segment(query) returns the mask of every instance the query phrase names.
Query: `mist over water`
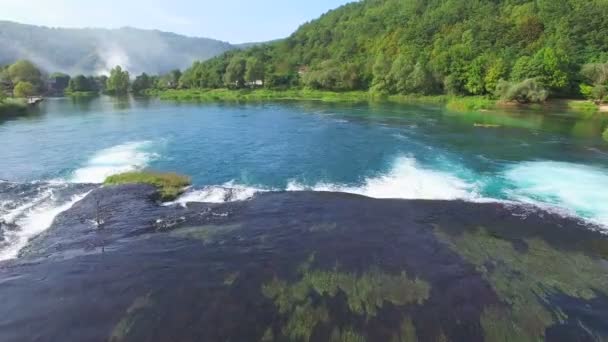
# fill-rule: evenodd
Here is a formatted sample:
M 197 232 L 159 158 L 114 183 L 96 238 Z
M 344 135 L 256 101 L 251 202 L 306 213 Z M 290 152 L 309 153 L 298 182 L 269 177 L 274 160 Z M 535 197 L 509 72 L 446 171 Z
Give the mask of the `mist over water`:
M 179 172 L 192 176 L 195 185 L 175 203 L 185 205 L 189 202 L 220 202 L 248 200 L 260 192 L 306 190 L 344 192 L 379 198 L 482 201 L 513 201 L 541 207 L 608 226 L 608 149 L 597 134 L 608 124 L 604 118 L 579 118 L 568 112 L 534 113 L 451 113 L 435 107 L 379 105 L 334 105 L 311 103 L 291 103 L 256 105 L 175 104 L 144 100 L 99 98 L 84 102 L 61 99 L 47 101 L 39 115 L 0 123 L 1 160 L 0 179 L 33 186 L 29 195 L 6 189 L 0 191 L 0 222 L 4 222 L 4 245 L 0 258 L 14 257 L 27 240 L 50 226 L 54 217 L 88 192 L 92 187 L 74 188 L 82 184 L 100 184 L 108 175 L 142 169 Z M 478 122 L 500 125 L 491 129 L 475 127 Z

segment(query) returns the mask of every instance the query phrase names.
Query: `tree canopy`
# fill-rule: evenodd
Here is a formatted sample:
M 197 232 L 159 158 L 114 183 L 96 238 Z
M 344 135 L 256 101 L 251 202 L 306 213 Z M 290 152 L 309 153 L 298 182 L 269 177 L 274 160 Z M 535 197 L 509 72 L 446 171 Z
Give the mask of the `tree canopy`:
M 345 5 L 301 26 L 294 34 L 284 40 L 239 51 L 231 51 L 208 61 L 195 63 L 181 76 L 180 87 L 188 88 L 247 87 L 254 80 L 263 76 L 266 87 L 306 87 L 328 90 L 368 90 L 390 94 L 428 94 L 495 95 L 500 79 L 517 84 L 526 81 L 524 88 L 544 89 L 554 96 L 581 95 L 582 69 L 588 63 L 608 63 L 608 0 L 504 0 L 482 1 L 456 0 L 365 0 Z
M 25 81 L 19 81 L 15 86 L 13 92 L 15 97 L 22 98 L 32 96 L 36 94 L 36 90 L 33 84 L 29 82 Z
M 106 82 L 106 90 L 109 94 L 118 95 L 123 95 L 128 93 L 129 89 L 130 81 L 130 77 L 128 71 L 123 71 L 120 66 L 117 66 L 111 70 L 110 75 Z

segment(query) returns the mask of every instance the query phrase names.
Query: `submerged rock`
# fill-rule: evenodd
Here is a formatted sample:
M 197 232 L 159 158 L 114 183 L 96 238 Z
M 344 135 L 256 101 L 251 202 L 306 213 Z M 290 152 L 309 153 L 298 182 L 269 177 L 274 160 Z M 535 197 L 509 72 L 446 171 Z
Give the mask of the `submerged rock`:
M 142 184 L 98 189 L 57 217 L 52 227 L 29 244 L 18 259 L 0 265 L 0 341 L 60 340 L 65 341 L 473 341 L 599 340 L 608 338 L 608 238 L 579 221 L 528 208 L 494 203 L 479 204 L 456 201 L 377 200 L 348 194 L 300 192 L 258 194 L 253 200 L 232 203 L 161 206 L 155 201 L 153 188 Z

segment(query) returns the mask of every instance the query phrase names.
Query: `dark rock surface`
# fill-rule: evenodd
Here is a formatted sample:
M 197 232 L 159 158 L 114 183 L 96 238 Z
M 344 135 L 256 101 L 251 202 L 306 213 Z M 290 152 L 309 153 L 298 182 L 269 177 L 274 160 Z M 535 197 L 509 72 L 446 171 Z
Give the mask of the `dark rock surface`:
M 608 239 L 581 222 L 528 208 L 493 203 L 479 204 L 454 201 L 377 200 L 348 194 L 300 192 L 260 194 L 250 201 L 219 204 L 191 203 L 188 207 L 160 205 L 154 201 L 154 188 L 138 185 L 98 189 L 57 217 L 52 227 L 32 241 L 18 259 L 0 263 L 0 341 L 366 341 L 532 341 L 542 339 L 561 341 L 593 341 L 608 337 Z

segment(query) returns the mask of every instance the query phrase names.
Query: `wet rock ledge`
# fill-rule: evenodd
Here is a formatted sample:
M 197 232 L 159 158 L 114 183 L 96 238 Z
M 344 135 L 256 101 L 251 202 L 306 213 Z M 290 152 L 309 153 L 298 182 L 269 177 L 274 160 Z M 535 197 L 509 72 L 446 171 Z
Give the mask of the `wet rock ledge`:
M 300 192 L 259 194 L 250 201 L 219 204 L 190 203 L 187 207 L 159 205 L 154 187 L 143 185 L 125 185 L 98 189 L 57 217 L 51 228 L 36 238 L 22 251 L 19 259 L 0 263 L 0 341 L 540 341 L 600 341 L 608 337 L 608 241 L 601 233 L 579 221 L 530 208 L 494 203 L 478 204 L 455 201 L 378 200 L 348 194 Z

